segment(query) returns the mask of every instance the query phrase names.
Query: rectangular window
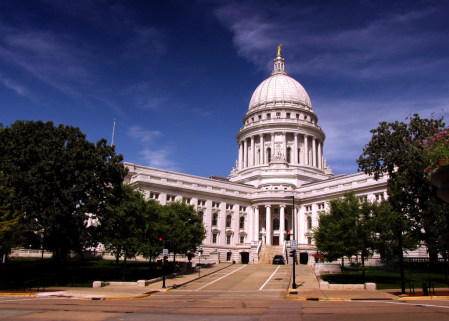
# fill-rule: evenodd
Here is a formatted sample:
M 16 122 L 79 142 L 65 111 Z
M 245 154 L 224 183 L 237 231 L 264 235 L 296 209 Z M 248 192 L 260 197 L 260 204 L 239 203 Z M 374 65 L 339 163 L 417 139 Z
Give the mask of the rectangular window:
M 324 203 L 320 203 L 319 205 L 318 203 L 318 209 L 320 210 L 324 210 Z
M 212 243 L 215 244 L 217 243 L 217 234 L 213 234 L 212 237 L 213 235 Z
M 166 201 L 175 201 L 175 196 L 171 195 L 167 195 L 166 197 Z
M 296 118 L 299 119 L 300 118 L 300 114 L 296 114 Z
M 254 122 L 254 117 L 252 117 L 252 122 Z
M 150 192 L 150 194 L 149 198 L 152 199 L 158 199 L 160 194 L 158 193 Z
M 258 115 L 258 119 L 261 120 L 262 120 L 262 115 Z
M 212 205 L 213 208 L 218 208 L 220 204 L 219 202 L 213 202 Z
M 204 200 L 198 200 L 197 205 L 201 206 L 205 206 L 205 202 L 207 201 Z
M 191 200 L 190 198 L 183 198 L 183 202 L 187 203 L 185 204 L 190 204 Z
M 242 235 L 240 238 L 240 244 L 244 244 L 244 238 Z
M 227 245 L 230 245 L 231 243 L 231 235 L 227 235 Z
M 286 113 L 286 118 L 291 118 L 291 113 Z
M 246 211 L 246 207 L 242 206 L 240 206 L 240 211 Z
M 312 239 L 313 238 L 309 237 L 307 238 L 308 244 L 312 244 Z
M 227 252 L 227 261 L 231 261 L 232 252 L 231 254 L 231 252 Z
M 276 112 L 276 117 L 279 118 L 281 117 L 281 113 L 280 112 Z
M 380 201 L 384 200 L 384 195 L 382 194 L 377 194 L 375 195 L 376 201 Z
M 226 209 L 232 210 L 234 205 L 232 204 L 227 204 L 226 207 Z
M 308 205 L 310 206 L 305 206 L 307 212 L 310 212 L 312 210 L 312 206 Z
M 267 119 L 271 119 L 271 114 L 269 112 L 267 115 Z

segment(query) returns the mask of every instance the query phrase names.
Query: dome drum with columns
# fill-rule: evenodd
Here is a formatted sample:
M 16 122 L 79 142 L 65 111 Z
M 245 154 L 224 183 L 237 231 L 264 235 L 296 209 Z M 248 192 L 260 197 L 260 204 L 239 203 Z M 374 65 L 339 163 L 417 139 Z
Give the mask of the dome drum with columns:
M 305 183 L 321 180 L 333 175 L 330 169 L 325 167 L 323 153 L 323 143 L 325 139 L 325 134 L 317 124 L 318 120 L 312 109 L 310 98 L 302 85 L 294 79 L 289 77 L 285 69 L 285 61 L 280 54 L 280 49 L 278 55 L 274 61 L 274 70 L 269 78 L 262 82 L 253 93 L 249 106 L 248 112 L 244 118 L 244 127 L 240 129 L 237 139 L 239 149 L 238 166 L 231 172 L 230 181 L 260 186 L 281 184 L 287 181 L 293 186 L 298 187 Z

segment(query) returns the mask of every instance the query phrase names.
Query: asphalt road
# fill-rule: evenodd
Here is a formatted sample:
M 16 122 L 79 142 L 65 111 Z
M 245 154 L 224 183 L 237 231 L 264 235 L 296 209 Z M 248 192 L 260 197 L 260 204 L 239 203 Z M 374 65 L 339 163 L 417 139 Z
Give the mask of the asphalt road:
M 346 321 L 357 320 L 392 320 L 396 321 L 433 320 L 449 320 L 449 300 L 401 301 L 368 301 L 334 302 L 301 301 L 285 299 L 291 272 L 291 266 L 247 265 L 234 265 L 219 272 L 173 290 L 152 295 L 148 298 L 129 300 L 83 300 L 60 298 L 26 298 L 0 297 L 0 319 L 5 320 L 111 320 L 120 321 L 161 320 L 276 320 L 342 320 Z

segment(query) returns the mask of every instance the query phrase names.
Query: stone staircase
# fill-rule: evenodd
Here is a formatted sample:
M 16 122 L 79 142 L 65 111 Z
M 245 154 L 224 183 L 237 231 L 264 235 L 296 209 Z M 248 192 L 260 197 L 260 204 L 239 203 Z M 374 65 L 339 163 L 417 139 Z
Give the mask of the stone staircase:
M 272 258 L 276 255 L 282 255 L 283 253 L 283 247 L 281 246 L 271 246 L 263 245 L 260 252 L 260 258 L 258 264 L 271 264 L 272 262 Z

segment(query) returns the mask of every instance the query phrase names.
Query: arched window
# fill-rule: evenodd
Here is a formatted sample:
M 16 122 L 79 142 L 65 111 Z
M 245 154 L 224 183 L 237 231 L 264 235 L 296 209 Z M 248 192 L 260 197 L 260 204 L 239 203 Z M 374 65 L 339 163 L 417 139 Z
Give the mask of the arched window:
M 290 163 L 291 163 L 291 149 L 289 146 L 287 149 L 287 162 Z
M 307 217 L 307 229 L 310 230 L 312 229 L 312 219 L 309 215 L 309 217 Z
M 230 228 L 231 226 L 231 215 L 228 215 L 226 218 L 226 228 Z
M 217 226 L 218 215 L 217 214 L 213 214 L 212 219 L 212 226 Z
M 267 161 L 268 163 L 271 162 L 271 148 L 269 148 L 271 147 L 267 148 Z
M 201 220 L 201 222 L 203 222 L 204 214 L 201 210 L 199 213 L 198 211 L 198 214 Z
M 240 229 L 244 229 L 245 222 L 245 218 L 244 217 L 240 217 Z
M 275 218 L 273 221 L 273 229 L 274 231 L 279 230 L 279 226 L 280 224 L 279 219 Z

